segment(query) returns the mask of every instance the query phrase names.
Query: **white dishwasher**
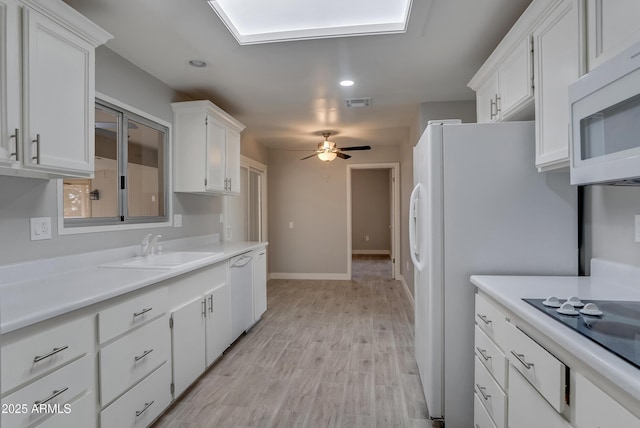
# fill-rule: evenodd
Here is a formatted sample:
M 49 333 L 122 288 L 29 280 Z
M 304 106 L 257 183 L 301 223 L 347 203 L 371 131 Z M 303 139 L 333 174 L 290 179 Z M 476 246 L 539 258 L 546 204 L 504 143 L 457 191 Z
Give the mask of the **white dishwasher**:
M 237 339 L 241 334 L 252 326 L 253 322 L 253 287 L 252 258 L 248 252 L 229 259 L 230 282 L 231 296 L 231 320 L 232 340 Z

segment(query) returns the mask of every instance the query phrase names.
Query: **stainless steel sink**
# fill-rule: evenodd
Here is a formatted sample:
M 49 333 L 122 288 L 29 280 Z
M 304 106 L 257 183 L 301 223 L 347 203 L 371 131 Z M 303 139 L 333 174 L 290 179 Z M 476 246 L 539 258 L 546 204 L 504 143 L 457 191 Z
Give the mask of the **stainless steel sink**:
M 149 269 L 176 269 L 200 262 L 206 259 L 214 259 L 223 253 L 211 252 L 172 252 L 157 255 L 153 255 L 142 257 L 137 257 L 104 264 L 99 266 L 105 268 Z

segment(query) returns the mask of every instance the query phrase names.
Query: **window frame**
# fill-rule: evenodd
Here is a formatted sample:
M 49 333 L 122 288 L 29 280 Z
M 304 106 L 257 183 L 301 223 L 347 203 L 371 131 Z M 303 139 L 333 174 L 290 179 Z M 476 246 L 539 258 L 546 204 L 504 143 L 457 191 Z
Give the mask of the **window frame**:
M 157 130 L 165 132 L 163 161 L 164 175 L 164 216 L 150 217 L 127 217 L 129 182 L 125 183 L 125 189 L 118 188 L 118 217 L 106 218 L 64 219 L 64 188 L 63 179 L 57 179 L 58 229 L 58 235 L 89 233 L 150 228 L 167 227 L 172 227 L 172 182 L 172 124 L 103 94 L 96 92 L 95 97 L 96 106 L 104 107 L 106 111 L 112 111 L 122 115 L 119 120 L 118 139 L 118 181 L 123 174 L 128 180 L 127 161 L 127 144 L 121 141 L 127 128 L 129 119 Z M 124 221 L 120 218 L 124 215 Z

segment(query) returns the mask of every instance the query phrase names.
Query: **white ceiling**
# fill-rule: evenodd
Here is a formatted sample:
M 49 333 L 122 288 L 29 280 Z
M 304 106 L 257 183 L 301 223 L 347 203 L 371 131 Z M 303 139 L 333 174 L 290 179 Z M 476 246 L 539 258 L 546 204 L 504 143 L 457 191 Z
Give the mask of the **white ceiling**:
M 208 98 L 246 125 L 245 132 L 267 147 L 313 148 L 322 140 L 321 131 L 333 130 L 337 146 L 396 144 L 407 141 L 410 126 L 417 120 L 419 103 L 474 99 L 474 93 L 465 86 L 531 0 L 413 0 L 407 33 L 297 41 L 240 46 L 205 0 L 64 0 L 115 36 L 106 46 L 171 87 L 196 99 Z M 346 109 L 344 98 L 372 97 L 372 107 Z M 188 65 L 190 59 L 204 59 L 210 66 L 199 70 Z M 337 83 L 344 79 L 355 80 L 355 86 L 344 88 Z

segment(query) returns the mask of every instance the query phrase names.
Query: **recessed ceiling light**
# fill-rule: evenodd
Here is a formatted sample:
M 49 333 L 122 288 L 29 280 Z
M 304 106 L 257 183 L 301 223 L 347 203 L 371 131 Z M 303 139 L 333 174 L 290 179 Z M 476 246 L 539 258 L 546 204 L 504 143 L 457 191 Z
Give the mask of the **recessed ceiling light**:
M 350 80 L 344 80 L 340 82 L 341 87 L 342 86 L 347 87 L 354 85 L 354 81 Z
M 192 60 L 188 61 L 188 64 L 196 68 L 204 68 L 208 66 L 208 63 L 206 62 L 207 61 L 194 59 L 195 60 Z

